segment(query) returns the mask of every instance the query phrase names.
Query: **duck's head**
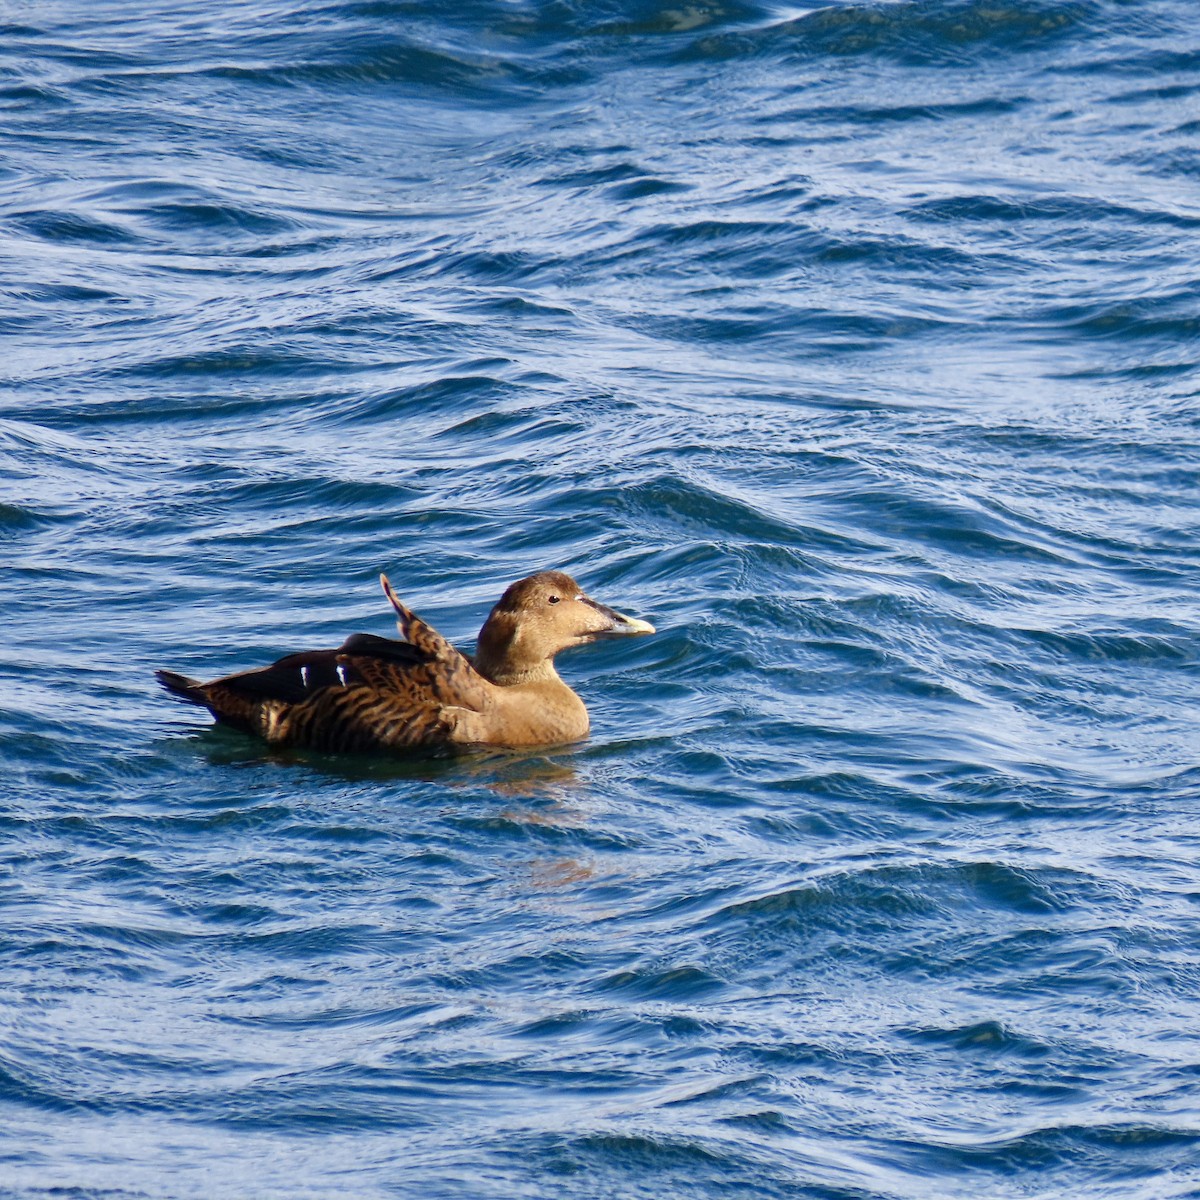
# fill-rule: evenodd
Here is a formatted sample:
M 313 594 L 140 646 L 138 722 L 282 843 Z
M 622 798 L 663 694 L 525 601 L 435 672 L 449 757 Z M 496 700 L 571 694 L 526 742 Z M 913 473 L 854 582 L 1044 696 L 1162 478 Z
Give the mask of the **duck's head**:
M 552 660 L 559 651 L 607 637 L 654 633 L 653 624 L 629 617 L 591 599 L 569 575 L 555 570 L 534 574 L 511 585 L 492 610 L 479 635 L 475 664 L 479 671 L 496 683 L 516 682 L 553 671 Z

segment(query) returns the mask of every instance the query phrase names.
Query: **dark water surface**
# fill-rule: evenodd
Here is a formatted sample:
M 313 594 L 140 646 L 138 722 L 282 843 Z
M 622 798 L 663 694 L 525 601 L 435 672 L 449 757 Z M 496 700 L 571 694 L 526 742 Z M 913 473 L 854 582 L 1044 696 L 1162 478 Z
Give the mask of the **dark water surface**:
M 272 0 L 148 5 L 49 0 L 0 9 L 0 375 L 0 796 L 0 1192 L 6 1197 L 702 1198 L 1200 1197 L 1200 768 L 1198 764 L 1200 28 L 1193 0 L 869 0 L 804 8 L 721 0 L 418 3 Z M 155 690 L 158 665 L 210 677 L 362 631 L 390 632 L 378 571 L 443 632 L 468 641 L 505 583 L 544 565 L 571 569 L 597 597 L 659 624 L 658 636 L 563 657 L 594 718 L 590 743 L 563 751 L 426 764 L 270 754 Z

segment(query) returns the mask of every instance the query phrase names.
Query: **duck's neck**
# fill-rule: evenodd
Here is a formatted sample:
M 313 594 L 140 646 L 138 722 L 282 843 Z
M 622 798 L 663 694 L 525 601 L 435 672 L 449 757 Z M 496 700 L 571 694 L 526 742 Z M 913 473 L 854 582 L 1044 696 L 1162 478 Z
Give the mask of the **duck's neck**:
M 563 683 L 557 673 L 552 659 L 544 659 L 536 663 L 523 662 L 502 654 L 493 656 L 488 654 L 485 647 L 481 646 L 474 655 L 473 662 L 475 669 L 492 683 L 500 687 L 508 687 L 532 684 Z
M 531 684 L 561 684 L 553 664 L 553 653 L 546 654 L 548 647 L 520 622 L 517 614 L 500 610 L 499 605 L 490 615 L 480 631 L 473 661 L 476 670 L 497 686 L 508 687 Z

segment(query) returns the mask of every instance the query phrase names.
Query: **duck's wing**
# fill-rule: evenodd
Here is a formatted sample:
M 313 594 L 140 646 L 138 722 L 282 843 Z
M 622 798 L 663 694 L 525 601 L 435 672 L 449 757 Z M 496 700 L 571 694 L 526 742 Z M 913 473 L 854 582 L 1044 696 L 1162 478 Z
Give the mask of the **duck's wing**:
M 410 645 L 430 658 L 451 663 L 459 659 L 472 671 L 469 661 L 446 639 L 409 609 L 397 596 L 385 574 L 380 574 L 380 582 L 384 592 L 397 614 L 397 627 L 404 644 Z
M 407 640 L 397 641 L 368 634 L 354 634 L 338 649 L 302 652 L 284 657 L 270 666 L 202 684 L 170 672 L 159 672 L 160 682 L 175 695 L 206 707 L 221 721 L 266 737 L 269 741 L 325 749 L 360 749 L 444 745 L 467 739 L 457 733 L 461 725 L 488 707 L 493 686 L 444 638 L 399 602 L 385 581 L 385 590 L 401 618 L 400 627 Z
M 252 701 L 272 700 L 293 705 L 303 704 L 327 689 L 366 686 L 387 691 L 400 685 L 408 673 L 427 664 L 428 658 L 414 647 L 405 643 L 361 633 L 352 635 L 340 648 L 300 652 L 284 657 L 267 667 L 232 675 L 191 689 L 213 696 L 218 688 Z
M 221 721 L 265 736 L 264 722 L 268 708 L 277 713 L 313 709 L 326 693 L 371 690 L 388 694 L 410 691 L 409 674 L 428 665 L 427 657 L 409 645 L 366 634 L 354 634 L 338 649 L 313 650 L 289 655 L 264 668 L 239 673 L 204 683 L 170 671 L 156 671 L 156 676 L 165 689 L 177 697 L 208 708 Z

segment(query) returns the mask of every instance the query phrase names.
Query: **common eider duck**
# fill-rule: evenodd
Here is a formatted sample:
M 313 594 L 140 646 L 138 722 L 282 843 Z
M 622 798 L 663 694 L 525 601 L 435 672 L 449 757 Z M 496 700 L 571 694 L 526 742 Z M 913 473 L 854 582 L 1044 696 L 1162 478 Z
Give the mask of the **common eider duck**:
M 271 745 L 340 752 L 451 751 L 483 746 L 524 747 L 565 744 L 585 738 L 590 722 L 582 699 L 557 675 L 553 659 L 559 651 L 610 636 L 655 633 L 650 623 L 623 615 L 589 598 L 568 574 L 549 570 L 511 584 L 484 622 L 473 657 L 464 655 L 399 601 L 385 575 L 379 579 L 396 613 L 401 641 L 363 633 L 351 635 L 339 648 L 291 654 L 266 667 L 202 683 L 171 671 L 156 671 L 157 679 L 171 694 L 209 709 L 218 722 L 258 735 Z

